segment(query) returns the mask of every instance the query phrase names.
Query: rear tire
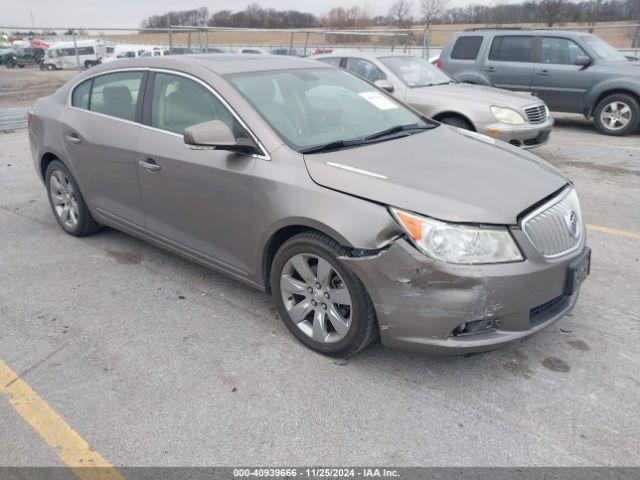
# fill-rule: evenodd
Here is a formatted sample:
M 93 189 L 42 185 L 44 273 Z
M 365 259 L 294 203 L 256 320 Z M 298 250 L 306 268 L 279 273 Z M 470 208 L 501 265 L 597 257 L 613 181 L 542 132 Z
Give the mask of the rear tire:
M 593 119 L 596 129 L 602 134 L 614 136 L 621 136 L 630 134 L 636 131 L 640 123 L 640 106 L 637 100 L 633 96 L 626 94 L 613 94 L 606 97 L 599 102 L 594 110 Z
M 63 163 L 58 160 L 54 160 L 48 165 L 45 176 L 49 201 L 53 214 L 61 228 L 68 234 L 79 237 L 90 235 L 101 229 L 101 225 L 95 220 L 91 214 L 76 182 L 71 173 Z
M 270 278 L 273 299 L 285 324 L 298 340 L 312 350 L 331 357 L 345 357 L 356 354 L 377 339 L 379 333 L 374 306 L 364 286 L 355 274 L 341 263 L 339 257 L 349 254 L 347 250 L 325 235 L 310 231 L 295 236 L 286 241 L 275 255 L 272 265 Z
M 464 129 L 473 131 L 474 129 L 472 125 L 468 121 L 461 117 L 453 115 L 448 115 L 439 119 L 440 122 L 445 124 Z

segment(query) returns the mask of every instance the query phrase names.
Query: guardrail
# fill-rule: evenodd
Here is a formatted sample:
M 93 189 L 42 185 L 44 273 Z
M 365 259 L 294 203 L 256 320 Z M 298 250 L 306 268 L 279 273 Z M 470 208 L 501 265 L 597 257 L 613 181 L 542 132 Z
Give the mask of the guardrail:
M 0 108 L 0 133 L 10 132 L 22 128 L 26 128 L 27 124 L 27 115 L 30 107 L 14 107 L 12 108 Z

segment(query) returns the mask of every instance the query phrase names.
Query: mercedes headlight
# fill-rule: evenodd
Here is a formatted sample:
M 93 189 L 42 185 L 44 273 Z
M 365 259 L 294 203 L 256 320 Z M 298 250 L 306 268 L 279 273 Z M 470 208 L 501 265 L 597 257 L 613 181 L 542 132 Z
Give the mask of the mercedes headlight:
M 525 124 L 525 120 L 523 116 L 517 111 L 511 108 L 495 106 L 490 107 L 491 112 L 496 119 L 497 120 L 504 123 L 514 125 L 520 125 Z
M 507 228 L 503 227 L 456 224 L 444 222 L 421 216 L 391 207 L 392 214 L 418 249 L 428 256 L 448 263 L 459 264 L 480 264 L 513 262 L 523 260 L 523 256 Z

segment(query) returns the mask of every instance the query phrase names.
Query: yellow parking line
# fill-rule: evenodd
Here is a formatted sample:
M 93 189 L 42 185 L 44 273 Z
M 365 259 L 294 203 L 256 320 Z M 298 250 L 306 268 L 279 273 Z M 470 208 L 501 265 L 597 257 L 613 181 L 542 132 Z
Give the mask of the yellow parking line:
M 588 224 L 587 227 L 590 231 L 592 231 L 610 234 L 618 236 L 636 239 L 640 240 L 640 233 L 633 232 L 629 231 L 610 228 L 596 225 Z
M 56 450 L 60 458 L 76 477 L 82 480 L 123 480 L 122 476 L 97 452 L 91 449 L 88 443 L 51 407 L 0 359 L 0 395 L 8 395 L 9 401 L 17 412 L 38 434 L 48 445 Z

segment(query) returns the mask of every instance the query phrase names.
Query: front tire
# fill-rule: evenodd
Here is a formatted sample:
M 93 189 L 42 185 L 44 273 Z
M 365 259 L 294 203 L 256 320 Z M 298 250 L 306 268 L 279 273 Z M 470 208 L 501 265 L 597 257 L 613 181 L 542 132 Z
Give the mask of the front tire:
M 601 133 L 606 135 L 619 136 L 627 135 L 634 132 L 640 123 L 640 106 L 637 100 L 632 96 L 625 94 L 614 94 L 606 97 L 599 102 L 595 108 L 593 118 L 596 129 Z
M 61 161 L 55 160 L 48 165 L 45 176 L 47 191 L 50 205 L 57 222 L 66 233 L 79 237 L 89 235 L 98 231 L 101 227 L 92 216 L 76 182 L 69 170 Z
M 274 301 L 285 324 L 297 339 L 307 347 L 324 355 L 335 357 L 345 357 L 356 354 L 378 338 L 378 327 L 373 304 L 364 286 L 355 274 L 340 262 L 339 257 L 347 255 L 348 251 L 333 240 L 318 232 L 306 232 L 295 236 L 286 241 L 274 256 L 271 272 L 271 288 Z

